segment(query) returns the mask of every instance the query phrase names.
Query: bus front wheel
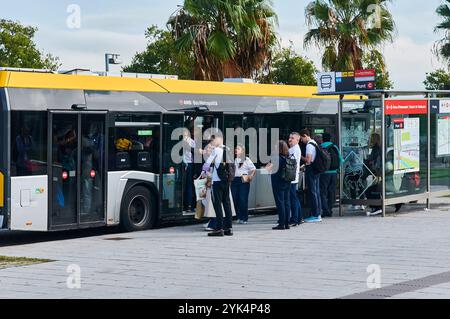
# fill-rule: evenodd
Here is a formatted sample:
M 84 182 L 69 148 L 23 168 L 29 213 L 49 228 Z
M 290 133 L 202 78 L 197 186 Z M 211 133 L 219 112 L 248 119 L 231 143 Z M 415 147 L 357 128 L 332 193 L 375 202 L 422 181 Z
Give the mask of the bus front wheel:
M 150 190 L 142 186 L 136 186 L 129 191 L 124 198 L 121 211 L 121 226 L 123 230 L 129 232 L 145 230 L 154 227 L 155 223 L 155 207 L 154 198 Z

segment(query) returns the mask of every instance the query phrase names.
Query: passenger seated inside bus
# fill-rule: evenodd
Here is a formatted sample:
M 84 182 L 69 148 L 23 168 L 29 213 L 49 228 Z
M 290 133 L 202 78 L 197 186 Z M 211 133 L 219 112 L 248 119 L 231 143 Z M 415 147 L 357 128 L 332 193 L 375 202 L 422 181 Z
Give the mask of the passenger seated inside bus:
M 27 176 L 31 175 L 32 171 L 32 167 L 30 153 L 33 149 L 33 138 L 30 134 L 30 130 L 28 126 L 23 126 L 20 133 L 15 140 L 15 145 L 13 146 L 14 154 L 13 158 L 15 159 L 17 171 L 17 176 Z

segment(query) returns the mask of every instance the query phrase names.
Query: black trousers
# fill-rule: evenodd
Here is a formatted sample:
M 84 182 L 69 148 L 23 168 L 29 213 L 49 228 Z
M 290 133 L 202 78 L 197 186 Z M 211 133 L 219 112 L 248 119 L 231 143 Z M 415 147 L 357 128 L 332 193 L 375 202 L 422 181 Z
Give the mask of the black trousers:
M 230 196 L 230 187 L 228 182 L 219 181 L 221 182 L 214 182 L 212 187 L 213 199 L 213 203 L 214 209 L 216 213 L 216 226 L 215 230 L 232 229 L 232 210 Z M 225 209 L 225 219 L 224 216 L 224 211 Z
M 337 173 L 325 173 L 320 175 L 320 188 L 323 216 L 333 216 L 333 207 L 336 201 L 337 177 Z

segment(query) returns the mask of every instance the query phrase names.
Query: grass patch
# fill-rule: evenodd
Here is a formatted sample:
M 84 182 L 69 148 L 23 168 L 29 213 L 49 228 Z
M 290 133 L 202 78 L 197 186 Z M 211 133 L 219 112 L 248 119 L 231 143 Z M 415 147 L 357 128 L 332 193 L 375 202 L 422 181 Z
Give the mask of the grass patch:
M 52 260 L 42 259 L 27 258 L 21 257 L 12 257 L 0 256 L 0 269 L 4 269 L 12 267 L 19 267 L 32 265 L 37 264 L 52 262 Z

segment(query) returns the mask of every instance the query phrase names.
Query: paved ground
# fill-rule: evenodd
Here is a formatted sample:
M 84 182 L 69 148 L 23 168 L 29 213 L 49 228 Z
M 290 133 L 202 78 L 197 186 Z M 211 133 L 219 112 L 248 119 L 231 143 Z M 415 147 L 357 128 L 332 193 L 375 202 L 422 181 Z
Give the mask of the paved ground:
M 207 238 L 200 225 L 173 227 L 131 234 L 119 234 L 109 231 L 89 232 L 89 237 L 78 238 L 76 234 L 65 237 L 60 235 L 28 235 L 22 240 L 20 234 L 1 234 L 0 255 L 50 259 L 56 262 L 0 270 L 0 298 L 246 298 L 450 298 L 450 217 L 449 206 L 438 207 L 430 211 L 417 207 L 416 211 L 385 218 L 358 216 L 328 219 L 318 225 L 305 225 L 289 231 L 277 232 L 271 230 L 276 216 L 253 217 L 249 226 L 236 226 L 234 238 Z M 370 290 L 367 285 L 368 265 L 380 265 L 382 289 Z M 67 288 L 67 266 L 77 264 L 81 270 L 81 289 Z

